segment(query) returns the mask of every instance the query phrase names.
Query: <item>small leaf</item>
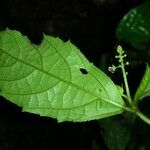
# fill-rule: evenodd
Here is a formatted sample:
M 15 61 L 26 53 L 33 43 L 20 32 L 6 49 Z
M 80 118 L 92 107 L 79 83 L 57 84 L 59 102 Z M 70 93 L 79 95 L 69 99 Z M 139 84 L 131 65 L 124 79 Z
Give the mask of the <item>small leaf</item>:
M 117 87 L 121 95 L 124 95 L 124 91 L 123 87 L 117 85 Z
M 84 57 L 78 49 L 69 41 L 64 43 L 61 39 L 45 35 L 42 43 L 36 46 L 30 43 L 28 39 L 16 31 L 7 30 L 0 32 L 0 83 L 1 95 L 10 101 L 22 107 L 24 111 L 40 114 L 42 116 L 47 116 L 51 117 L 56 118 L 60 121 L 85 121 L 89 120 L 98 119 L 122 113 L 124 107 L 124 103 L 119 92 L 117 88 L 111 80 L 103 72 L 98 69 Z
M 117 37 L 117 38 L 121 40 L 129 43 L 134 47 L 138 49 L 148 49 L 148 46 L 150 49 L 150 1 L 148 1 L 135 8 L 130 10 L 123 18 L 120 22 L 117 28 L 117 33 L 116 31 Z
M 145 73 L 141 82 L 138 88 L 134 97 L 134 101 L 136 101 L 140 100 L 145 97 L 148 96 L 150 96 L 150 67 L 147 65 Z

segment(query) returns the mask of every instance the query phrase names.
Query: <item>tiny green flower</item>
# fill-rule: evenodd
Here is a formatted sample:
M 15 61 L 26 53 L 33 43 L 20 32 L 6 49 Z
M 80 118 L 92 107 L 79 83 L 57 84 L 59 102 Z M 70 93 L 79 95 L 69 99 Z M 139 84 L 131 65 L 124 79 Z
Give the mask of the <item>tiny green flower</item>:
M 108 69 L 109 72 L 114 73 L 116 71 L 117 67 L 112 64 L 112 66 L 109 66 Z

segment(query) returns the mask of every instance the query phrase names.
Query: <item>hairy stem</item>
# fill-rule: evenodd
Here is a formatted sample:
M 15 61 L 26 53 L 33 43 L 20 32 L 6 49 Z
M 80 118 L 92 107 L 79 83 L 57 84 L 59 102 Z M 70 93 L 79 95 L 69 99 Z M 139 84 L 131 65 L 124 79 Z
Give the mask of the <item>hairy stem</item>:
M 145 122 L 150 125 L 150 118 L 149 118 L 139 111 L 138 112 L 137 110 L 136 115 Z
M 149 118 L 142 113 L 137 109 L 133 109 L 128 107 L 124 107 L 124 110 L 134 114 L 140 118 L 142 120 L 149 125 L 150 125 L 150 118 Z
M 125 85 L 126 95 L 127 93 L 127 99 L 130 105 L 133 107 L 133 105 L 131 97 L 129 88 L 128 83 L 127 76 L 125 70 L 125 68 L 123 62 L 121 62 L 121 67 L 123 75 L 123 77 Z

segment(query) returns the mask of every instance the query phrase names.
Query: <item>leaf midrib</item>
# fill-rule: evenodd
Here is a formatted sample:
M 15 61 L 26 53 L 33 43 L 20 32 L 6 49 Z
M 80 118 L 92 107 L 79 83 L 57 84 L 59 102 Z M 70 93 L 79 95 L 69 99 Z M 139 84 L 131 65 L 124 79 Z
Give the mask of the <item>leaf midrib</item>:
M 51 76 L 59 81 L 61 81 L 69 85 L 70 87 L 70 85 L 85 92 L 86 93 L 93 95 L 93 96 L 102 100 L 106 101 L 106 102 L 116 106 L 116 107 L 123 108 L 123 106 L 118 104 L 119 103 L 117 103 L 110 101 L 102 96 L 100 96 L 104 98 L 101 98 L 97 95 L 94 93 L 92 93 L 92 92 L 77 85 L 71 82 L 69 82 L 52 74 L 35 66 L 20 59 L 13 56 L 6 52 L 2 49 L 1 48 L 2 52 L 16 60 L 27 65 L 28 66 L 29 66 L 37 70 L 50 76 Z M 20 94 L 15 94 L 18 95 L 22 95 Z M 10 92 L 9 94 L 11 94 Z

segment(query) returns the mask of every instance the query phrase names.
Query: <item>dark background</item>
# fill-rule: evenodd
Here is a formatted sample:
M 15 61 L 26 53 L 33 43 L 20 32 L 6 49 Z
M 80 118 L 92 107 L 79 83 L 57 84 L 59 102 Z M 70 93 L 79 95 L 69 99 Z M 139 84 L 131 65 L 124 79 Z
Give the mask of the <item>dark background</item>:
M 52 0 L 2 0 L 0 3 L 0 30 L 4 30 L 6 27 L 17 30 L 28 36 L 33 43 L 39 44 L 42 40 L 43 32 L 50 35 L 57 36 L 66 41 L 69 39 L 83 52 L 86 57 L 98 67 L 101 67 L 104 71 L 101 61 L 102 55 L 110 55 L 114 54 L 113 50 L 119 42 L 116 38 L 115 33 L 116 28 L 119 21 L 130 9 L 135 7 L 144 2 L 144 0 L 58 0 L 60 1 Z M 46 150 L 50 149 L 55 150 L 65 149 L 66 150 L 94 150 L 98 149 L 103 150 L 107 150 L 107 146 L 101 136 L 101 133 L 105 131 L 99 125 L 98 121 L 92 121 L 84 123 L 62 123 L 58 124 L 56 120 L 49 118 L 27 113 L 22 113 L 20 108 L 15 105 L 8 102 L 1 98 L 0 101 L 0 150 L 35 150 L 41 149 Z M 111 57 L 109 57 L 108 63 L 111 62 Z M 96 144 L 96 147 L 92 146 Z M 138 76 L 142 76 L 142 74 Z M 133 89 L 134 91 L 134 84 Z

